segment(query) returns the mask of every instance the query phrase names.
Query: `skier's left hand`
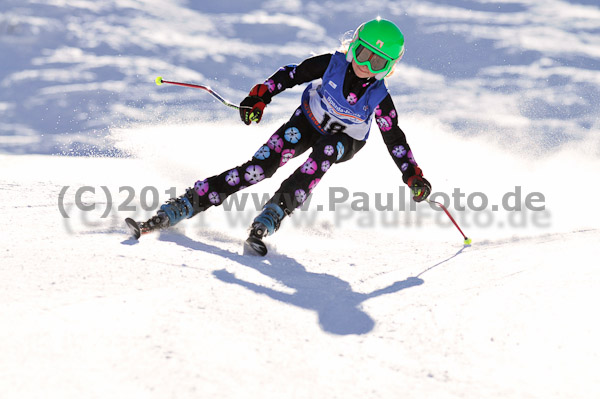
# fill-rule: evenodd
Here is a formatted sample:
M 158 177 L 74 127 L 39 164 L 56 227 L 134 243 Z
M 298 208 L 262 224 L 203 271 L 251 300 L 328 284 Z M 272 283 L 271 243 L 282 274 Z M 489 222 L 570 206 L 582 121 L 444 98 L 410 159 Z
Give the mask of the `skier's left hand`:
M 431 184 L 425 178 L 418 174 L 411 176 L 408 180 L 407 184 L 411 189 L 413 193 L 413 200 L 416 202 L 420 202 L 426 199 L 430 195 L 431 191 Z

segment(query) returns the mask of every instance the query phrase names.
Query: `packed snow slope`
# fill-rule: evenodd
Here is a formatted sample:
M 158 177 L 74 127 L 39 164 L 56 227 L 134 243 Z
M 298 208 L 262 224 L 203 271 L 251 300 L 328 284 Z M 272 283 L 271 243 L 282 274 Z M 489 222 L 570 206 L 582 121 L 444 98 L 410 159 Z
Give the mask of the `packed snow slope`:
M 594 1 L 359 1 L 333 2 L 289 1 L 199 3 L 182 1 L 5 1 L 0 6 L 0 208 L 4 222 L 0 234 L 0 390 L 2 398 L 534 398 L 599 398 L 600 326 L 596 316 L 599 299 L 600 217 L 593 202 L 599 197 L 598 72 L 600 6 Z M 223 107 L 202 91 L 153 85 L 155 76 L 210 85 L 234 102 L 280 66 L 336 47 L 343 33 L 377 14 L 396 20 L 407 36 L 407 55 L 388 84 L 401 114 L 400 123 L 439 201 L 445 202 L 474 245 L 464 247 L 461 235 L 438 208 L 412 202 L 375 126 L 366 146 L 351 162 L 331 167 L 305 209 L 296 211 L 267 242 L 271 252 L 263 259 L 241 253 L 247 227 L 264 201 L 309 154 L 294 159 L 274 176 L 170 230 L 143 237 L 139 242 L 131 239 L 123 223 L 124 217 L 148 218 L 162 202 L 199 180 L 245 162 L 289 115 L 298 102 L 299 88 L 276 97 L 260 125 L 247 127 L 237 120 L 236 111 Z
M 2 178 L 0 196 L 3 217 L 0 316 L 4 327 L 0 333 L 0 388 L 6 398 L 155 397 L 277 398 L 281 397 L 490 398 L 590 398 L 600 394 L 597 365 L 600 358 L 597 311 L 600 257 L 598 215 L 584 201 L 561 197 L 565 188 L 518 159 L 482 144 L 487 159 L 465 177 L 459 171 L 468 164 L 439 164 L 433 160 L 445 150 L 434 148 L 428 168 L 441 187 L 448 176 L 458 176 L 493 197 L 499 185 L 509 187 L 502 172 L 493 172 L 495 162 L 503 160 L 522 172 L 516 180 L 545 194 L 547 211 L 489 212 L 494 222 L 489 226 L 485 212 L 453 212 L 475 244 L 464 248 L 461 236 L 440 212 L 420 203 L 416 211 L 349 210 L 354 195 L 360 191 L 373 201 L 378 193 L 399 193 L 391 161 L 384 165 L 391 171 L 369 182 L 356 178 L 368 163 L 377 163 L 386 149 L 375 140 L 353 162 L 333 167 L 319 187 L 308 211 L 297 211 L 268 242 L 271 251 L 265 259 L 242 255 L 242 245 L 250 220 L 256 213 L 251 196 L 246 208 L 214 208 L 169 230 L 133 241 L 121 221 L 125 216 L 148 217 L 140 204 L 153 202 L 150 188 L 141 196 L 144 187 L 156 187 L 163 201 L 172 185 L 181 189 L 191 180 L 168 175 L 193 174 L 193 164 L 185 167 L 166 158 L 133 159 L 1 155 Z M 192 127 L 167 127 L 124 132 L 130 137 L 182 131 L 176 138 L 196 132 L 218 131 L 219 126 L 209 124 Z M 549 161 L 543 170 L 569 161 L 582 170 L 598 168 L 598 160 L 577 158 L 567 153 Z M 223 140 L 260 141 L 258 130 L 231 126 Z M 213 149 L 199 149 L 198 159 L 218 169 L 225 162 Z M 337 199 L 342 187 L 352 187 L 350 198 L 329 213 L 330 190 Z M 248 191 L 261 199 L 287 172 Z M 446 139 L 449 148 L 474 145 L 461 139 Z M 232 157 L 241 160 L 247 147 L 234 150 Z M 85 187 L 96 192 L 85 191 L 78 203 L 75 192 Z M 583 182 L 573 178 L 575 187 L 584 187 Z M 444 143 L 444 133 L 432 137 Z M 128 204 L 136 210 L 117 210 Z M 130 189 L 137 195 L 129 204 Z M 108 201 L 104 188 L 113 196 Z

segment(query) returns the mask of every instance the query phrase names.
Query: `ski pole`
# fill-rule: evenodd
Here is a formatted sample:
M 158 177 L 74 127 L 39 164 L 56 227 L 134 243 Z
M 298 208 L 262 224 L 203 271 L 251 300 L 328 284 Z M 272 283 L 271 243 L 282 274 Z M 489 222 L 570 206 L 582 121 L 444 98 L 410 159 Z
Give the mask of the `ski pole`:
M 250 109 L 253 107 L 245 106 L 239 106 L 232 103 L 222 97 L 208 86 L 186 83 L 172 81 L 168 81 L 159 76 L 155 79 L 156 85 L 161 85 L 164 83 L 181 86 L 201 89 L 206 91 L 216 98 L 223 104 L 230 107 L 238 110 L 242 108 L 246 109 Z M 260 116 L 253 113 L 250 116 L 250 120 L 255 121 Z
M 443 210 L 459 231 L 462 235 L 464 239 L 464 244 L 466 245 L 470 245 L 472 241 L 472 240 L 465 235 L 455 220 L 445 206 L 439 202 L 426 199 L 427 202 L 431 204 L 434 203 L 439 206 Z

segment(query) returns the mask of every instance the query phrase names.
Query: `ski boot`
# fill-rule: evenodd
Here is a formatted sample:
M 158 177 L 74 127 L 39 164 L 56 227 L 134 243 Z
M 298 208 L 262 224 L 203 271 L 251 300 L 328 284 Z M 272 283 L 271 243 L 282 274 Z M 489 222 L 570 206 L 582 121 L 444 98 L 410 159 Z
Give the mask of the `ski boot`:
M 274 203 L 268 203 L 263 209 L 262 213 L 255 218 L 250 229 L 249 236 L 245 242 L 244 248 L 244 252 L 253 253 L 264 257 L 268 251 L 266 246 L 262 240 L 266 236 L 274 234 L 278 229 L 282 220 L 286 214 L 280 206 Z
M 172 198 L 162 205 L 155 216 L 151 217 L 147 222 L 138 222 L 130 218 L 126 218 L 125 221 L 135 239 L 139 239 L 142 235 L 153 231 L 167 228 L 176 224 L 184 219 L 192 217 L 195 213 L 192 204 L 194 190 L 188 189 L 185 194 L 177 198 Z

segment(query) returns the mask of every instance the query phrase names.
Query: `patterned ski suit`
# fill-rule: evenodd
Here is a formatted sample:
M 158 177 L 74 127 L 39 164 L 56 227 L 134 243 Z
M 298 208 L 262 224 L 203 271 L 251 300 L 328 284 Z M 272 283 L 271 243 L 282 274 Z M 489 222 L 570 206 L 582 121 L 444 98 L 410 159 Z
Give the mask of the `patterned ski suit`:
M 276 202 L 289 214 L 304 202 L 333 164 L 344 162 L 352 158 L 365 144 L 374 116 L 390 154 L 401 172 L 405 184 L 413 174 L 423 175 L 414 159 L 404 133 L 397 124 L 397 112 L 383 80 L 372 78 L 363 79 L 356 76 L 350 64 L 342 53 L 317 55 L 297 65 L 289 65 L 281 68 L 264 82 L 269 91 L 262 97 L 267 105 L 276 94 L 302 83 L 312 82 L 304 92 L 301 106 L 297 108 L 287 123 L 283 124 L 256 152 L 250 161 L 212 177 L 197 181 L 194 185 L 194 192 L 198 195 L 193 204 L 195 213 L 214 205 L 220 205 L 229 195 L 272 176 L 278 168 L 312 148 L 309 158 L 285 180 L 269 202 Z

